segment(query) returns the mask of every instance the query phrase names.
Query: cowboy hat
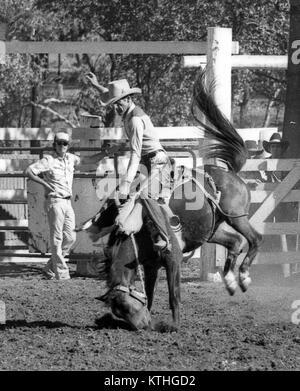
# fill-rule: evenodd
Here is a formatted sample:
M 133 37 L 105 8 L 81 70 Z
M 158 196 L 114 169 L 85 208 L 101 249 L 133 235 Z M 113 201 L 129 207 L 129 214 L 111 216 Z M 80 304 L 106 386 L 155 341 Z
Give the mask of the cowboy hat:
M 245 145 L 248 151 L 252 153 L 256 152 L 258 153 L 263 151 L 263 149 L 261 145 L 254 140 L 245 140 Z
M 102 99 L 101 99 L 103 106 L 107 106 L 114 103 L 119 100 L 127 96 L 133 94 L 140 93 L 142 92 L 140 88 L 134 87 L 136 88 L 130 88 L 128 81 L 125 79 L 121 79 L 119 80 L 113 81 L 108 84 L 108 91 L 103 94 L 102 95 Z
M 263 142 L 263 148 L 264 148 L 266 152 L 271 153 L 270 150 L 271 145 L 275 145 L 274 144 L 278 145 L 279 144 L 281 146 L 283 150 L 286 150 L 288 148 L 289 144 L 289 142 L 285 140 L 282 140 L 280 133 L 273 133 L 273 134 L 270 138 L 269 142 L 265 140 Z

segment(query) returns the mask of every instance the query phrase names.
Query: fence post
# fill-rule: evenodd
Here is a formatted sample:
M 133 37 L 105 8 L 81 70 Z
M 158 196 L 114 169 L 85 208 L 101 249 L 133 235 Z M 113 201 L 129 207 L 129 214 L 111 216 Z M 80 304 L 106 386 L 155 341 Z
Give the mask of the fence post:
M 208 27 L 207 54 L 206 85 L 209 88 L 216 103 L 219 108 L 227 118 L 231 119 L 231 62 L 232 40 L 232 28 L 222 28 L 218 27 L 214 28 Z M 217 259 L 225 262 L 226 254 L 226 249 L 222 246 L 205 243 L 201 249 L 201 257 L 202 263 L 200 279 L 205 281 L 208 280 L 208 274 L 216 272 L 216 265 Z
M 5 62 L 6 47 L 5 43 L 7 26 L 5 23 L 0 23 L 0 64 L 4 64 Z
M 0 325 L 2 325 L 6 324 L 6 309 L 5 302 L 1 300 L 0 301 Z
M 208 27 L 207 54 L 207 62 L 206 81 L 207 87 L 213 87 L 212 94 L 216 103 L 219 108 L 227 118 L 231 119 L 231 62 L 232 40 L 232 28 Z
M 287 88 L 285 104 L 284 122 L 283 133 L 283 138 L 290 142 L 289 148 L 284 157 L 293 158 L 299 158 L 300 154 L 300 113 L 299 109 L 300 99 L 300 0 L 290 0 L 290 23 L 289 40 L 288 59 L 287 82 Z

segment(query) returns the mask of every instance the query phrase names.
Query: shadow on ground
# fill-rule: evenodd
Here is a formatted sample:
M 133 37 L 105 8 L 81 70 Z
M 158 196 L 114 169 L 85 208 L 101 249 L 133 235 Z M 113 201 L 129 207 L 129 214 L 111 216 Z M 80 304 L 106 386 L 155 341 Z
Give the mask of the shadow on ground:
M 35 266 L 23 264 L 5 263 L 7 264 L 0 264 L 0 277 L 17 277 L 26 275 L 27 276 L 35 276 L 40 274 L 42 275 L 43 274 L 42 270 L 43 266 Z
M 132 331 L 132 329 L 129 324 L 128 324 L 120 319 L 117 319 L 112 316 L 112 314 L 108 313 L 97 319 L 95 321 L 98 329 L 122 329 L 130 331 Z
M 41 276 L 46 278 L 44 274 L 43 270 L 45 266 L 45 263 L 41 264 L 21 264 L 9 263 L 1 264 L 0 262 L 0 278 L 5 277 L 10 277 L 14 278 L 19 277 L 31 277 L 40 275 Z M 76 265 L 69 265 L 70 273 L 71 277 L 77 277 L 75 269 L 76 269 Z

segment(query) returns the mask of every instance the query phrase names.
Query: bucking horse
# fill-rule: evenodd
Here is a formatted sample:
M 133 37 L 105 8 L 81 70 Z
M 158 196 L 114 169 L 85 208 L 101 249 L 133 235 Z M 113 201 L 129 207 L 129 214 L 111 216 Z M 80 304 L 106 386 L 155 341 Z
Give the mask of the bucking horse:
M 205 133 L 204 158 L 214 162 L 223 162 L 210 164 L 191 170 L 189 178 L 182 181 L 175 186 L 169 199 L 169 207 L 179 220 L 180 232 L 180 241 L 175 227 L 170 224 L 169 217 L 162 205 L 161 211 L 167 223 L 172 251 L 155 251 L 153 245 L 153 228 L 148 210 L 140 200 L 141 218 L 140 230 L 136 233 L 129 235 L 120 232 L 115 225 L 115 219 L 118 214 L 118 204 L 111 198 L 102 210 L 84 225 L 84 229 L 100 236 L 110 232 L 104 265 L 108 287 L 108 291 L 102 298 L 110 307 L 113 314 L 129 323 L 135 329 L 151 327 L 151 319 L 150 312 L 153 301 L 155 285 L 160 267 L 165 267 L 169 291 L 169 302 L 172 313 L 172 320 L 175 327 L 179 326 L 180 280 L 180 264 L 184 254 L 193 252 L 205 242 L 220 244 L 228 250 L 223 272 L 223 280 L 228 293 L 232 296 L 239 285 L 244 293 L 251 283 L 250 267 L 258 251 L 262 236 L 249 224 L 248 215 L 250 203 L 250 193 L 245 183 L 238 175 L 247 158 L 247 150 L 243 141 L 232 124 L 217 107 L 204 82 L 205 73 L 201 72 L 194 84 L 193 91 L 192 114 Z M 237 281 L 234 273 L 237 257 L 242 251 L 245 238 L 248 244 L 247 252 L 239 268 Z M 137 273 L 143 288 L 141 293 L 136 287 Z M 141 272 L 141 264 L 143 267 L 144 279 Z

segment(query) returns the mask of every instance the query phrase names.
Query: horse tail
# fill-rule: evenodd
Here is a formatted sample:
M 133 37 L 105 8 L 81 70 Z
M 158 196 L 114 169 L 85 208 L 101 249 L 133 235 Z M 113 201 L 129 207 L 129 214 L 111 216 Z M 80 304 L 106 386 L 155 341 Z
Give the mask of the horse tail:
M 245 163 L 247 158 L 247 150 L 243 140 L 237 132 L 230 121 L 225 117 L 217 106 L 212 97 L 205 86 L 205 71 L 201 71 L 200 75 L 194 83 L 193 93 L 192 114 L 196 120 L 204 129 L 206 139 L 211 140 L 204 148 L 204 158 L 218 158 L 226 162 L 235 173 L 239 172 Z M 204 123 L 202 119 L 199 118 L 199 112 L 203 113 L 208 120 L 209 124 Z

